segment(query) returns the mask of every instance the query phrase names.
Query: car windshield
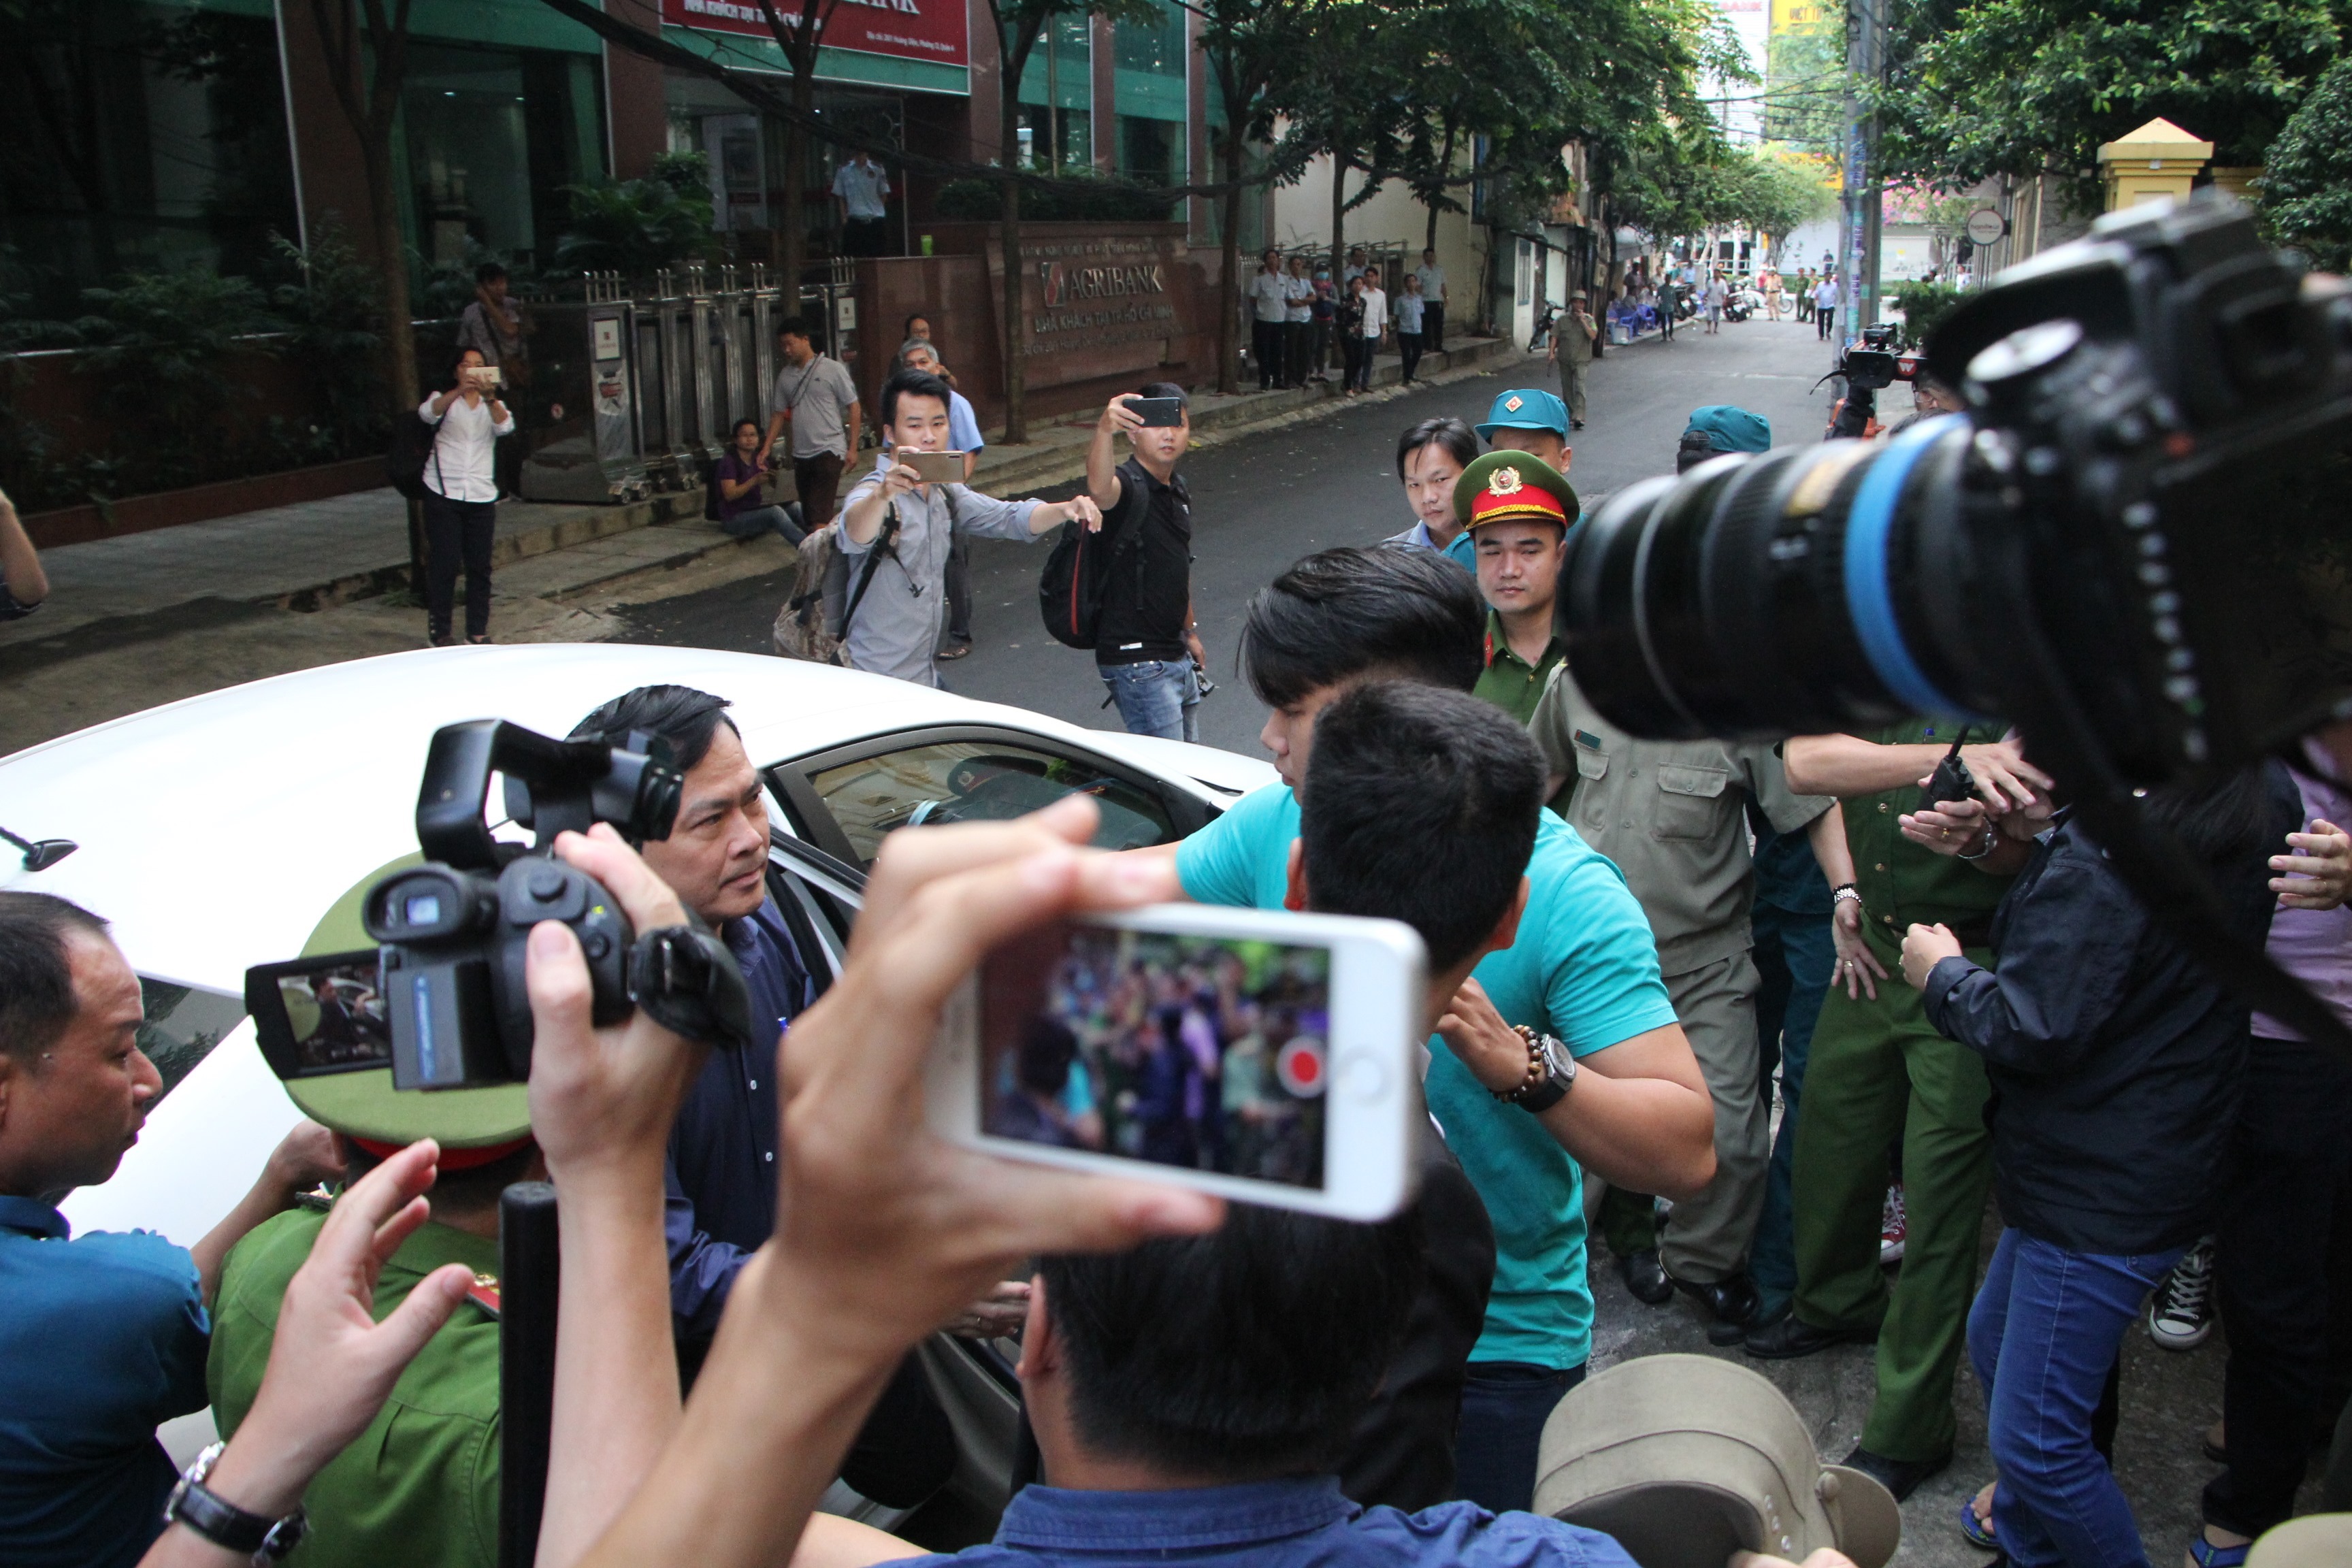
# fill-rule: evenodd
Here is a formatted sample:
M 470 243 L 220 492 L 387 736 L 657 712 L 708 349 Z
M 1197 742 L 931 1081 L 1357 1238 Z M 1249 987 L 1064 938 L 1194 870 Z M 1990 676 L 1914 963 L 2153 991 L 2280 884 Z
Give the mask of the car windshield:
M 1145 791 L 1090 763 L 990 741 L 932 742 L 846 763 L 812 773 L 811 782 L 862 861 L 870 863 L 885 834 L 898 826 L 979 820 L 1007 820 L 1031 813 L 1073 793 L 1094 797 L 1102 816 L 1093 842 L 1103 848 L 1124 849 L 1167 842 L 1177 836 L 1162 805 Z
M 181 984 L 142 974 L 140 978 L 145 1020 L 138 1034 L 140 1047 L 154 1064 L 163 1080 L 155 1100 L 159 1101 L 171 1092 L 247 1015 L 241 999 L 198 987 Z

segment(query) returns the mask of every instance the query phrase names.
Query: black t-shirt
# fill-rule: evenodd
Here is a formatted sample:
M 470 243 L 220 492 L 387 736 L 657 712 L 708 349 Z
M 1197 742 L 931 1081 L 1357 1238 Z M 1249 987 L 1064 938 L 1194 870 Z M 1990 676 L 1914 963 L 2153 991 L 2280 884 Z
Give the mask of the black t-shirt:
M 1191 531 L 1188 491 L 1180 474 L 1162 485 L 1132 457 L 1117 469 L 1122 491 L 1119 502 L 1106 515 L 1101 538 L 1106 542 L 1105 575 L 1097 631 L 1097 664 L 1120 665 L 1150 660 L 1176 660 L 1187 655 L 1183 636 L 1190 607 Z

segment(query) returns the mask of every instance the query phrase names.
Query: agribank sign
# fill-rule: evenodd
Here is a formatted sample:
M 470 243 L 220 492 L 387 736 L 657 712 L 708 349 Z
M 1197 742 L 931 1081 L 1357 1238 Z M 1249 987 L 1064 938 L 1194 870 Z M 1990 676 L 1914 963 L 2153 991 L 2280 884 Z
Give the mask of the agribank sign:
M 820 40 L 825 47 L 890 56 L 955 67 L 969 66 L 967 15 L 963 0 L 826 0 Z M 715 33 L 751 36 L 772 43 L 775 40 L 759 0 L 662 0 L 662 15 L 666 24 Z M 803 14 L 800 0 L 776 0 L 777 12 L 789 26 Z

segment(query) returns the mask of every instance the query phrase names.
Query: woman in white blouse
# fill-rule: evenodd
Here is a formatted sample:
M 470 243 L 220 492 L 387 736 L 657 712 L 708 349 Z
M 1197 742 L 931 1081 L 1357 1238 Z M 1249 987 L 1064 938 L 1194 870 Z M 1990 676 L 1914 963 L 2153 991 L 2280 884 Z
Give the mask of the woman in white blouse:
M 450 646 L 456 582 L 461 559 L 467 577 L 467 642 L 488 644 L 492 547 L 498 491 L 494 477 L 495 440 L 514 431 L 514 416 L 498 396 L 498 370 L 488 367 L 479 351 L 467 348 L 457 360 L 451 389 L 425 399 L 416 412 L 425 424 L 437 426 L 434 446 L 425 464 L 423 515 L 427 548 L 428 640 L 436 647 Z

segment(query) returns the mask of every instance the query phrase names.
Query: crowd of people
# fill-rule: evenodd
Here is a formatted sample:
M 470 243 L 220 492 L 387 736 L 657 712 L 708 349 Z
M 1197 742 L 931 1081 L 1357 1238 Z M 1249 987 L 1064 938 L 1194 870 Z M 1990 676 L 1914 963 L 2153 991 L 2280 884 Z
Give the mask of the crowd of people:
M 1565 391 L 1506 389 L 1480 424 L 1431 417 L 1401 434 L 1394 464 L 1413 522 L 1391 538 L 1307 555 L 1249 599 L 1239 655 L 1277 777 L 1181 841 L 1115 855 L 1087 850 L 1095 807 L 1074 799 L 1017 821 L 908 830 L 885 841 L 837 977 L 800 907 L 771 889 L 763 785 L 719 693 L 641 687 L 583 717 L 574 739 L 667 741 L 686 780 L 674 831 L 635 852 L 605 828 L 557 843 L 646 929 L 697 919 L 728 943 L 777 1050 L 705 1054 L 644 1016 L 596 1029 L 576 940 L 542 927 L 529 952 L 537 1041 L 530 1087 L 396 1095 L 381 1069 L 287 1083 L 304 1115 L 239 1207 L 191 1250 L 145 1234 L 70 1237 L 56 1197 L 112 1173 L 158 1085 L 137 1044 L 141 989 L 99 915 L 43 894 L 0 894 L 0 1539 L 26 1564 L 304 1560 L 488 1564 L 498 1553 L 498 1203 L 509 1183 L 549 1179 L 561 1195 L 562 1312 L 539 1562 L 556 1567 L 663 1559 L 845 1566 L 919 1556 L 912 1544 L 814 1510 L 834 1482 L 901 1510 L 938 1495 L 957 1466 L 957 1435 L 916 1347 L 935 1331 L 1013 1341 L 1035 1474 L 973 1561 L 1009 1567 L 1180 1549 L 1200 1563 L 1630 1563 L 1606 1533 L 1532 1512 L 1594 1351 L 1593 1268 L 1614 1268 L 1643 1311 L 1686 1300 L 1717 1347 L 1762 1363 L 1873 1343 L 1874 1399 L 1840 1483 L 1904 1498 L 1953 1460 L 1964 1353 L 1985 1405 L 1995 1476 L 1954 1521 L 1970 1541 L 2034 1568 L 2150 1561 L 2111 1465 L 2123 1336 L 2176 1298 L 2175 1269 L 2210 1268 L 2231 1343 L 2197 1568 L 2234 1568 L 2280 1522 L 2342 1410 L 2324 1237 L 2352 1166 L 2352 1068 L 2229 995 L 2134 896 L 2007 726 L 1937 719 L 1776 743 L 1643 741 L 1613 726 L 1578 682 L 1558 615 L 1561 566 L 1583 506 L 1570 478 L 1594 317 L 1579 296 L 1555 348 Z M 948 997 L 985 952 L 1072 914 L 1172 900 L 1401 919 L 1427 949 L 1425 1136 L 1412 1205 L 1379 1226 L 1225 1205 L 1179 1188 L 1000 1163 L 939 1140 L 923 1118 L 923 1062 Z M 1092 626 L 1097 670 L 1130 731 L 1194 740 L 1206 668 L 1191 603 L 1187 395 L 1157 383 L 1106 404 L 1071 500 L 995 500 L 909 460 L 978 447 L 969 408 L 916 321 L 879 398 L 882 450 L 856 476 L 857 398 L 808 323 L 789 322 L 770 426 L 742 425 L 719 481 L 730 524 L 829 535 L 856 583 L 840 639 L 852 667 L 935 684 L 963 538 L 1096 537 L 1109 561 Z M 1328 977 L 1265 950 L 1118 933 L 1075 949 L 1037 1005 L 991 1017 L 986 1121 L 1005 1137 L 1297 1183 L 1319 1171 L 1319 1079 Z M 2322 730 L 2294 757 L 2146 799 L 2204 867 L 2242 931 L 2352 1020 L 2352 722 Z M 496 384 L 464 363 L 419 416 L 455 428 L 441 527 L 466 530 L 474 450 L 500 423 Z M 1319 280 L 1270 253 L 1254 289 L 1265 363 L 1314 359 Z M 1665 468 L 1770 448 L 1766 419 L 1722 404 L 1695 409 Z M 176 1475 L 152 1427 L 209 1404 L 226 1440 Z M 740 505 L 789 429 L 801 518 Z M 0 505 L 0 607 L 38 585 Z M 1328 320 L 1368 342 L 1378 285 L 1356 275 Z M 350 899 L 321 920 L 312 953 L 363 947 Z M 1442 332 L 1443 274 L 1407 284 L 1423 333 Z M 1835 1568 L 1858 1536 L 1769 1538 Z M 2352 1506 L 2351 1440 L 2337 1442 L 2330 1506 Z M 1967 764 L 1962 799 L 1922 794 L 1946 759 Z M 292 1001 L 323 1020 L 346 999 L 317 988 Z M 1979 1279 L 1988 1197 L 2002 1228 Z M 1883 1266 L 1899 1200 L 1900 1271 Z

